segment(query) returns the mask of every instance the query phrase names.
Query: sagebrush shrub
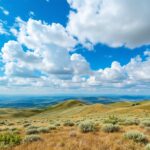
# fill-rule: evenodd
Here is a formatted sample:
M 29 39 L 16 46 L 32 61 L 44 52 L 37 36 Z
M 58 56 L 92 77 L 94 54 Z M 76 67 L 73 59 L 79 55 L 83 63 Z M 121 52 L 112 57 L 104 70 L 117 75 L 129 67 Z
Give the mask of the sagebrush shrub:
M 57 129 L 55 125 L 50 125 L 49 128 L 51 130 L 56 130 Z
M 39 133 L 38 129 L 27 129 L 26 132 L 26 134 L 35 134 Z
M 95 124 L 96 123 L 90 122 L 82 122 L 79 126 L 81 132 L 85 133 L 89 132 L 93 132 L 97 130 L 97 128 Z
M 124 136 L 127 140 L 128 139 L 132 140 L 136 142 L 146 142 L 147 141 L 147 137 L 142 133 L 138 131 L 129 131 L 125 133 Z
M 139 125 L 140 121 L 137 119 L 128 119 L 123 122 L 122 121 L 122 125 Z
M 47 127 L 40 127 L 39 129 L 38 127 L 38 132 L 43 133 L 49 133 L 50 129 Z
M 103 131 L 108 133 L 113 132 L 117 132 L 121 129 L 120 128 L 118 125 L 110 124 L 106 124 L 104 125 L 103 125 L 102 129 Z
M 25 136 L 24 140 L 22 141 L 25 143 L 29 143 L 39 141 L 43 140 L 42 139 L 39 135 L 34 135 L 36 134 L 32 135 L 29 135 Z
M 70 120 L 66 120 L 64 123 L 64 126 L 74 126 L 74 122 Z
M 145 120 L 141 122 L 141 126 L 148 127 L 150 127 L 150 120 Z
M 110 117 L 104 120 L 104 123 L 111 124 L 117 124 L 119 122 L 119 118 L 113 115 L 112 116 L 108 116 Z

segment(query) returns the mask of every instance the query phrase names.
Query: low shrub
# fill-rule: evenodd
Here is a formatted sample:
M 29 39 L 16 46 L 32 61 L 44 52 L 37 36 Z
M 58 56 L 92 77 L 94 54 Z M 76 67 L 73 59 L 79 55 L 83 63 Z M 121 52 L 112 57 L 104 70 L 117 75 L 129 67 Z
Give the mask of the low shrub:
M 50 125 L 49 128 L 51 130 L 56 130 L 57 129 L 55 125 Z
M 22 139 L 21 138 L 19 135 L 12 133 L 7 132 L 5 133 L 0 134 L 0 146 L 3 147 L 7 147 L 14 146 L 20 144 Z
M 108 116 L 110 117 L 104 120 L 104 123 L 111 124 L 117 124 L 119 122 L 119 118 L 113 115 L 112 116 Z
M 103 131 L 108 133 L 113 132 L 117 132 L 121 129 L 120 128 L 118 125 L 110 124 L 106 124 L 104 125 L 103 125 L 102 129 Z
M 74 122 L 73 122 L 69 120 L 65 121 L 63 125 L 66 126 L 74 126 Z
M 31 134 L 35 134 L 39 133 L 38 129 L 28 129 L 26 130 L 26 134 L 29 134 L 27 135 Z
M 32 124 L 29 123 L 27 123 L 22 126 L 27 127 L 28 127 Z
M 124 125 L 139 125 L 140 121 L 137 119 L 129 119 L 127 120 L 126 120 L 120 124 Z
M 40 127 L 34 126 L 28 126 L 28 129 L 38 129 Z
M 23 141 L 25 143 L 29 143 L 39 141 L 43 140 L 42 139 L 39 135 L 29 135 L 25 136 L 25 137 Z
M 124 136 L 127 140 L 128 139 L 135 141 L 133 142 L 144 142 L 144 144 L 147 140 L 147 137 L 142 133 L 138 131 L 129 131 L 125 133 Z
M 146 127 L 150 127 L 150 120 L 145 120 L 141 122 L 141 126 Z
M 40 127 L 39 129 L 38 127 L 38 132 L 43 133 L 49 133 L 50 129 L 47 127 Z
M 150 144 L 147 144 L 145 148 L 145 150 L 150 150 Z
M 81 132 L 85 133 L 89 132 L 93 132 L 97 130 L 97 129 L 96 125 L 92 122 L 82 122 L 79 126 Z

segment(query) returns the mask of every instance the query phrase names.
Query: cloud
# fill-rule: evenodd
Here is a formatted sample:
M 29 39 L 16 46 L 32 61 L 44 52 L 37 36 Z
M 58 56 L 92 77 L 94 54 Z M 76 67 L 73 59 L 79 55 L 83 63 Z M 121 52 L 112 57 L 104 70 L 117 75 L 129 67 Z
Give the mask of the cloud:
M 88 79 L 88 83 L 93 86 L 112 87 L 128 88 L 133 87 L 136 89 L 139 88 L 145 88 L 145 89 L 150 87 L 150 75 L 149 77 L 150 71 L 150 57 L 148 56 L 147 55 L 146 59 L 143 59 L 139 56 L 136 57 L 131 59 L 129 63 L 123 66 L 121 66 L 119 62 L 112 62 L 112 64 L 110 68 L 101 69 L 97 71 L 94 72 L 92 76 Z M 145 51 L 146 53 L 148 52 L 146 51 Z
M 3 23 L 1 21 L 0 23 L 0 35 L 7 34 L 8 34 L 8 33 L 4 27 Z
M 30 17 L 34 17 L 35 15 L 36 14 L 32 11 L 29 11 L 29 15 Z
M 10 79 L 7 81 L 11 84 L 21 85 L 26 82 L 27 85 L 33 85 L 39 84 L 37 85 L 54 86 L 64 86 L 66 82 L 71 80 L 75 74 L 80 75 L 78 76 L 87 74 L 90 69 L 88 62 L 86 61 L 84 57 L 78 54 L 70 54 L 69 51 L 75 46 L 76 42 L 70 34 L 66 31 L 64 27 L 59 24 L 55 24 L 49 25 L 40 21 L 35 21 L 37 20 L 30 19 L 26 22 L 18 18 L 17 21 L 17 25 L 11 29 L 16 37 L 18 41 L 9 41 L 5 43 L 1 51 L 1 56 L 3 64 L 4 62 L 4 66 L 5 76 Z M 17 79 L 17 82 L 13 81 Z
M 37 47 L 41 47 L 41 45 L 47 45 L 51 44 L 58 45 L 69 50 L 70 50 L 77 44 L 76 40 L 72 37 L 62 25 L 58 23 L 53 23 L 50 25 L 49 25 L 46 23 L 39 20 L 39 21 L 32 19 L 30 19 L 26 22 L 25 22 L 19 18 L 16 19 L 16 20 L 19 25 L 20 30 L 19 31 L 17 37 L 19 42 L 24 45 L 31 49 L 36 49 Z
M 4 15 L 9 15 L 9 11 L 2 7 L 0 7 L 0 9 Z
M 10 87 L 36 87 L 43 88 L 58 89 L 63 91 L 67 89 L 72 90 L 82 89 L 91 92 L 94 90 L 98 91 L 108 89 L 118 89 L 139 90 L 142 88 L 149 89 L 150 85 L 150 76 L 149 78 L 150 70 L 150 53 L 147 49 L 142 56 L 138 56 L 130 60 L 126 65 L 122 65 L 116 61 L 112 62 L 111 66 L 103 69 L 94 70 L 90 67 L 90 63 L 85 59 L 85 57 L 75 51 L 73 51 L 78 43 L 78 42 L 70 33 L 69 27 L 67 29 L 60 24 L 56 23 L 48 24 L 39 20 L 29 19 L 28 21 L 24 21 L 20 18 L 17 18 L 15 25 L 11 29 L 11 31 L 16 38 L 16 40 L 11 40 L 5 43 L 1 50 L 0 55 L 0 60 L 3 64 L 4 75 L 0 75 L 0 85 Z M 71 6 L 74 7 L 84 8 L 85 1 L 79 1 L 73 2 L 70 1 Z M 94 44 L 95 42 L 89 40 L 90 44 Z M 80 34 L 80 36 L 84 36 L 84 28 L 83 30 L 83 34 Z M 83 40 L 83 44 L 90 45 L 88 44 Z M 92 32 L 92 30 L 88 30 L 87 33 Z M 89 34 L 93 36 L 93 32 Z M 88 3 L 92 5 L 92 2 Z
M 129 48 L 134 48 L 150 44 L 150 29 L 149 31 L 150 23 L 149 19 L 150 17 L 150 10 L 149 8 L 150 4 L 150 0 L 141 0 L 143 1 L 137 0 L 124 0 L 126 1 L 118 0 L 81 0 L 83 1 L 77 0 L 68 0 L 69 5 L 72 9 L 69 15 L 69 21 L 67 26 L 67 30 L 79 39 L 80 43 L 82 43 L 85 47 L 89 47 L 98 43 L 106 44 L 112 47 L 116 47 L 125 46 Z

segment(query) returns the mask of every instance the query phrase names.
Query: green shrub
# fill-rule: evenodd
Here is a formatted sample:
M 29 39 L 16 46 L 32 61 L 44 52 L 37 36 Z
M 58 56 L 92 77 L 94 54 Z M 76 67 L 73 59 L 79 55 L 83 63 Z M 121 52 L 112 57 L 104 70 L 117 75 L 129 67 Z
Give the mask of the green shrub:
M 21 137 L 19 135 L 12 133 L 7 132 L 5 133 L 0 134 L 0 146 L 3 147 L 8 147 L 20 144 L 21 142 Z
M 55 125 L 50 125 L 49 128 L 51 130 L 56 130 L 57 129 Z
M 65 121 L 63 125 L 66 126 L 74 126 L 74 122 L 73 122 L 69 120 Z
M 146 120 L 141 122 L 141 126 L 148 127 L 150 127 L 150 120 Z
M 133 103 L 131 106 L 136 106 L 141 104 L 138 102 Z
M 150 144 L 147 144 L 145 148 L 145 150 L 150 150 Z
M 27 127 L 28 127 L 32 124 L 29 123 L 27 123 L 22 126 Z
M 97 129 L 96 125 L 92 122 L 82 122 L 79 126 L 81 132 L 85 133 L 89 132 L 93 132 L 97 130 Z
M 146 142 L 147 141 L 147 137 L 142 133 L 138 131 L 128 131 L 130 132 L 126 132 L 124 135 L 125 138 L 128 139 L 132 140 L 136 142 Z
M 6 125 L 6 122 L 4 121 L 0 121 L 0 125 Z
M 120 121 L 119 120 L 116 116 L 112 115 L 113 116 L 108 116 L 110 117 L 106 119 L 105 118 L 104 123 L 111 124 L 116 124 Z
M 25 137 L 23 141 L 25 143 L 29 143 L 39 141 L 43 140 L 42 139 L 39 135 L 29 135 L 25 136 Z
M 27 129 L 26 132 L 26 134 L 35 134 L 39 133 L 38 129 Z
M 139 125 L 140 121 L 137 119 L 129 119 L 127 120 L 126 120 L 120 124 L 124 125 Z
M 28 129 L 38 129 L 40 127 L 34 126 L 29 126 Z
M 113 132 L 118 132 L 120 129 L 121 128 L 117 125 L 110 124 L 106 124 L 104 125 L 103 125 L 102 129 L 103 131 L 108 133 Z
M 43 133 L 49 133 L 50 129 L 47 127 L 40 127 L 39 129 L 38 127 L 38 132 Z

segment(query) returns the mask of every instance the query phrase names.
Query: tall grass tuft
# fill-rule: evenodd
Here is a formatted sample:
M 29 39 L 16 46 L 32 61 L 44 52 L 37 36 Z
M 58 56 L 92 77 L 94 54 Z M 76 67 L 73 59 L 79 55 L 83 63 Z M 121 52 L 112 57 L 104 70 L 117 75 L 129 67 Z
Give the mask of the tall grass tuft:
M 129 131 L 124 134 L 124 138 L 131 140 L 133 140 L 135 142 L 143 142 L 143 143 L 147 142 L 147 137 L 142 133 L 138 131 Z
M 79 125 L 79 127 L 81 132 L 85 133 L 89 132 L 93 132 L 97 130 L 97 128 L 95 124 L 96 123 L 90 122 L 85 122 L 87 121 L 83 122 Z
M 0 146 L 3 147 L 9 147 L 13 146 L 18 145 L 20 144 L 22 139 L 21 138 L 19 135 L 15 134 L 10 132 L 11 133 L 8 132 L 0 134 Z
M 121 129 L 120 128 L 118 125 L 110 124 L 105 124 L 104 126 L 103 124 L 102 130 L 105 132 L 109 133 L 113 132 L 117 132 Z

